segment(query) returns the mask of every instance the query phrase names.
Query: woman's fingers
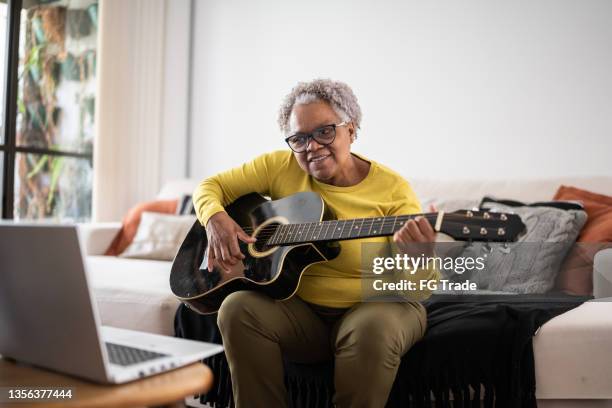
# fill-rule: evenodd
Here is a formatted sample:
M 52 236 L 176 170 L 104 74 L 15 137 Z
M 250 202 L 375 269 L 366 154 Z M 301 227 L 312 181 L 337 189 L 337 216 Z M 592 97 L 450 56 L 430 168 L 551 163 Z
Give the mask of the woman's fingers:
M 256 239 L 255 238 L 250 236 L 247 234 L 241 229 L 239 229 L 237 233 L 238 238 L 242 241 L 246 243 L 255 243 L 256 241 Z
M 402 227 L 402 228 L 395 233 L 393 238 L 395 242 L 433 242 L 435 239 L 435 232 L 428 221 L 422 217 L 408 220 Z
M 231 268 L 233 265 L 227 260 L 228 256 L 227 248 L 225 252 L 225 257 L 223 256 L 223 252 L 224 252 L 223 248 L 226 248 L 221 244 L 220 243 L 215 252 L 217 255 L 217 259 L 216 257 L 217 262 L 221 269 L 222 269 L 226 272 L 230 272 Z M 218 255 L 221 254 L 221 256 Z
M 425 238 L 423 234 L 421 232 L 419 226 L 415 220 L 411 219 L 406 224 L 406 228 L 412 238 L 412 241 L 419 242 L 425 242 Z
M 245 233 L 226 212 L 222 211 L 210 217 L 206 225 L 206 229 L 209 246 L 208 268 L 212 269 L 215 263 L 221 268 L 228 272 L 237 262 L 243 260 L 244 256 L 241 251 L 238 240 L 239 238 L 248 243 L 256 241 Z
M 239 246 L 237 237 L 232 239 L 230 239 L 230 241 L 229 246 L 231 255 L 234 261 L 238 261 L 244 259 L 245 256 L 242 253 Z
M 220 246 L 221 253 L 221 257 L 224 263 L 228 264 L 233 265 L 237 262 L 236 261 L 231 253 L 228 243 L 222 243 Z
M 215 257 L 214 247 L 212 247 L 209 243 L 207 251 L 207 267 L 209 272 L 212 272 L 214 267 L 214 263 Z
M 425 240 L 424 242 L 431 242 L 435 241 L 435 232 L 433 228 L 427 219 L 423 217 L 417 217 L 416 222 L 422 235 L 424 236 Z

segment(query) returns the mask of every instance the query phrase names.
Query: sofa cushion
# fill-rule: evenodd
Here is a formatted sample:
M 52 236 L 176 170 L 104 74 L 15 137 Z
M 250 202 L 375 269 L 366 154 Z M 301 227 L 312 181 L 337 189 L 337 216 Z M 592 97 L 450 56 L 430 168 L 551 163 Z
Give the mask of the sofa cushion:
M 88 256 L 86 261 L 89 283 L 96 301 L 102 324 L 117 327 L 173 336 L 173 321 L 175 312 L 179 302 L 172 294 L 169 285 L 171 262 L 147 260 L 125 259 L 108 256 Z
M 598 301 L 587 302 L 550 320 L 542 326 L 533 338 L 537 390 L 536 395 L 540 399 L 612 398 L 612 327 L 612 302 Z
M 164 214 L 152 212 L 143 212 L 141 218 L 136 235 L 130 245 L 119 256 L 123 258 L 134 258 L 158 260 L 172 261 L 176 255 L 181 245 L 190 229 L 196 220 L 196 215 L 184 215 Z
M 578 200 L 583 204 L 588 215 L 588 220 L 578 239 L 579 242 L 612 242 L 612 196 L 608 196 L 591 192 L 574 187 L 561 186 L 555 195 L 555 200 Z
M 481 256 L 486 258 L 486 267 L 480 271 L 475 270 L 468 274 L 464 274 L 465 278 L 477 284 L 478 289 L 519 293 L 546 293 L 553 288 L 556 276 L 563 260 L 586 220 L 586 213 L 582 210 L 564 210 L 548 207 L 530 207 L 526 206 L 512 207 L 487 201 L 484 209 L 489 209 L 494 212 L 513 213 L 520 215 L 526 226 L 526 233 L 515 243 L 504 244 L 492 243 L 474 243 L 468 246 L 461 256 L 476 258 Z
M 611 246 L 612 238 L 612 197 L 573 187 L 560 186 L 555 195 L 556 200 L 576 200 L 582 202 L 588 215 L 587 221 L 578 238 L 578 242 L 569 253 L 557 278 L 556 287 L 560 290 L 570 294 L 583 295 L 592 293 L 593 287 L 593 261 L 595 254 L 604 248 Z
M 176 211 L 178 203 L 178 199 L 171 200 L 158 200 L 141 203 L 130 209 L 123 220 L 121 229 L 117 235 L 113 240 L 105 255 L 115 256 L 120 254 L 129 246 L 137 232 L 142 213 L 146 211 L 151 212 L 174 214 Z

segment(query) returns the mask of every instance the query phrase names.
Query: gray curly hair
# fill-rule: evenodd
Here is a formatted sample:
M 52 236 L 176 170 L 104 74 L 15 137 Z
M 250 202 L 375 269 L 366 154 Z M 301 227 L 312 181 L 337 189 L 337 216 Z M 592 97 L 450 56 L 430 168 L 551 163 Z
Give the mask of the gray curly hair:
M 356 97 L 350 87 L 345 83 L 328 79 L 316 79 L 310 82 L 301 82 L 297 84 L 285 98 L 279 111 L 278 119 L 278 123 L 283 134 L 287 135 L 290 131 L 289 126 L 289 120 L 292 110 L 295 105 L 312 103 L 318 101 L 326 101 L 344 122 L 353 122 L 355 128 L 359 129 L 362 116 L 361 110 Z

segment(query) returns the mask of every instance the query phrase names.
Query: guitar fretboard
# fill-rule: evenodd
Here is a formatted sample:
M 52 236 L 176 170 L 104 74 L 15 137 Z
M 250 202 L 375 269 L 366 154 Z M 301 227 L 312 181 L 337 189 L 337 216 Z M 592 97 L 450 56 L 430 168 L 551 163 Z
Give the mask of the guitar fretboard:
M 405 215 L 368 218 L 364 218 L 341 220 L 334 220 L 311 223 L 291 224 L 279 224 L 267 242 L 268 246 L 295 244 L 308 242 L 342 240 L 391 235 L 401 228 L 406 221 L 419 215 L 425 217 L 433 225 L 436 219 L 437 213 L 429 214 Z

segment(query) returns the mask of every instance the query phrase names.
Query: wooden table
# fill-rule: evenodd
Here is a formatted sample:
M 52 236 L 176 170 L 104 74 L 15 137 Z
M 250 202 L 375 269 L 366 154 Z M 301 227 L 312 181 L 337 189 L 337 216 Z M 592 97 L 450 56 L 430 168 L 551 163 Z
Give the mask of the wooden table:
M 154 406 L 183 406 L 183 401 L 187 397 L 207 392 L 212 387 L 213 377 L 211 370 L 205 364 L 197 363 L 150 377 L 119 385 L 102 385 L 17 363 L 0 358 L 0 387 L 68 387 L 73 389 L 75 394 L 74 399 L 55 402 L 18 402 L 9 404 L 0 403 L 2 407 L 20 408 L 83 407 L 95 408 L 100 407 L 114 407 L 118 408 Z

